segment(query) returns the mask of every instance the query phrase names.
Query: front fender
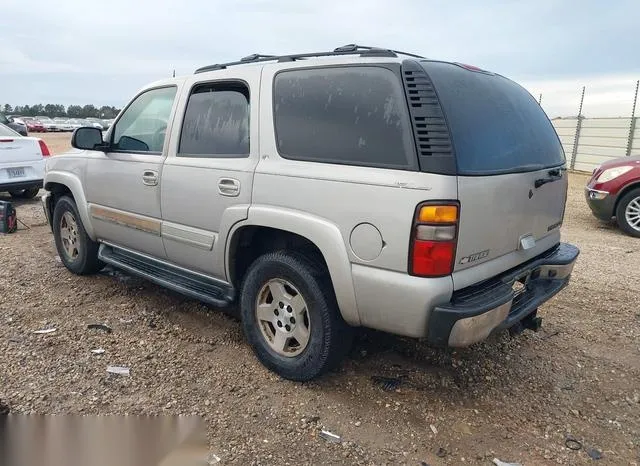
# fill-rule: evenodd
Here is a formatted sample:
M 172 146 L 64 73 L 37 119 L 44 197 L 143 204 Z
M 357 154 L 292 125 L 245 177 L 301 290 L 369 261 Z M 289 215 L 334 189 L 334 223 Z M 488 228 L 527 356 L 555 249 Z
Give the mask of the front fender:
M 350 261 L 342 235 L 336 225 L 322 218 L 298 211 L 268 206 L 251 206 L 247 219 L 234 225 L 230 231 L 228 238 L 232 238 L 238 229 L 248 226 L 262 226 L 287 231 L 301 236 L 314 243 L 323 255 L 328 268 L 337 300 L 342 316 L 347 323 L 354 326 L 360 326 L 361 324 L 357 306 Z M 227 241 L 225 253 L 226 262 L 225 266 L 227 276 L 231 276 L 229 258 L 231 241 Z
M 82 184 L 78 176 L 72 173 L 53 170 L 46 173 L 44 183 L 44 189 L 51 191 L 52 184 L 56 183 L 66 186 L 71 192 L 73 196 L 85 230 L 90 238 L 95 241 L 96 238 L 89 214 L 88 207 Z

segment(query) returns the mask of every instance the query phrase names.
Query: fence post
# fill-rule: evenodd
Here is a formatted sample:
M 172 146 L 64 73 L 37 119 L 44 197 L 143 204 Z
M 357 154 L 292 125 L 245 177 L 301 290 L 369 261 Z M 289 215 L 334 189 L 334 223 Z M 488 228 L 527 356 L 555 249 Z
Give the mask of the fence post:
M 635 111 L 637 102 L 638 92 L 640 84 L 640 79 L 636 83 L 635 91 L 632 109 L 628 140 L 627 145 L 626 152 L 625 156 L 630 156 L 632 148 L 633 140 L 636 127 Z
M 575 167 L 575 164 L 577 155 L 579 140 L 580 132 L 582 124 L 582 112 L 583 104 L 585 93 L 585 86 L 583 86 L 581 96 L 578 114 L 577 119 L 574 142 L 570 164 L 570 168 L 572 171 Z

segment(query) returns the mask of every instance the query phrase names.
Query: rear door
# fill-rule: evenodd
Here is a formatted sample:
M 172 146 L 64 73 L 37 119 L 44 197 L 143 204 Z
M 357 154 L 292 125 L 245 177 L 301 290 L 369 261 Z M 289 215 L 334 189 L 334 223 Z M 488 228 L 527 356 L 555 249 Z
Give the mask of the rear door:
M 423 65 L 437 92 L 439 101 L 446 118 L 455 154 L 458 179 L 458 195 L 461 206 L 461 211 L 454 280 L 456 289 L 464 287 L 515 266 L 545 251 L 559 242 L 567 191 L 567 179 L 565 171 L 565 156 L 559 140 L 546 114 L 528 92 L 517 84 L 501 76 L 456 64 L 426 61 Z
M 168 260 L 181 266 L 223 279 L 225 278 L 224 255 L 226 233 L 237 222 L 246 218 L 251 201 L 254 171 L 259 159 L 258 114 L 257 98 L 261 69 L 256 67 L 235 68 L 230 71 L 216 71 L 215 78 L 198 73 L 184 82 L 189 92 L 184 92 L 179 106 L 181 110 L 176 117 L 169 154 L 164 164 L 161 188 L 162 224 L 162 237 Z

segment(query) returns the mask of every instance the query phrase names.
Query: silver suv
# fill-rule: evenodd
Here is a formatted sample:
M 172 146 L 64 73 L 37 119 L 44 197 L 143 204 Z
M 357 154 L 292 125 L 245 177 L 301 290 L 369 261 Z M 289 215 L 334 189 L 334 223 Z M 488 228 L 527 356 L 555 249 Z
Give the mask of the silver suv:
M 434 60 L 390 50 L 349 45 L 330 52 L 282 56 L 253 55 L 239 61 L 200 68 L 193 75 L 156 82 L 142 89 L 128 104 L 105 135 L 95 128 L 77 128 L 72 139 L 73 151 L 47 160 L 44 203 L 62 262 L 75 274 L 95 273 L 107 263 L 214 306 L 239 308 L 247 339 L 263 364 L 287 379 L 310 380 L 338 364 L 348 350 L 353 327 L 361 326 L 425 340 L 436 346 L 464 347 L 480 341 L 496 330 L 538 329 L 537 308 L 567 285 L 579 249 L 559 241 L 567 191 L 564 152 L 550 121 L 535 100 L 520 86 L 501 76 L 467 65 Z

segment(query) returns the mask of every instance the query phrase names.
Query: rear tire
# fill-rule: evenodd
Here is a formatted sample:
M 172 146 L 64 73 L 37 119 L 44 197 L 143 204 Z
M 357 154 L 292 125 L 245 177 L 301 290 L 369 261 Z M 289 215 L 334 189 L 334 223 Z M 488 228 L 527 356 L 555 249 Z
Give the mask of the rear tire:
M 640 188 L 636 188 L 625 194 L 620 200 L 616 209 L 616 219 L 619 226 L 624 232 L 631 236 L 640 237 Z
M 87 234 L 79 214 L 74 200 L 68 196 L 63 196 L 57 200 L 54 208 L 52 224 L 56 247 L 59 257 L 68 270 L 77 275 L 87 275 L 97 273 L 106 265 L 98 259 L 99 244 L 91 239 Z
M 34 188 L 30 188 L 22 190 L 14 191 L 9 191 L 10 195 L 14 198 L 21 199 L 33 199 L 39 193 L 40 189 L 39 187 L 32 187 Z
M 269 369 L 284 378 L 295 381 L 309 381 L 338 366 L 350 349 L 352 338 L 352 329 L 345 323 L 340 314 L 330 278 L 324 266 L 304 256 L 286 251 L 279 251 L 261 256 L 250 266 L 241 288 L 240 308 L 244 332 L 258 359 Z

